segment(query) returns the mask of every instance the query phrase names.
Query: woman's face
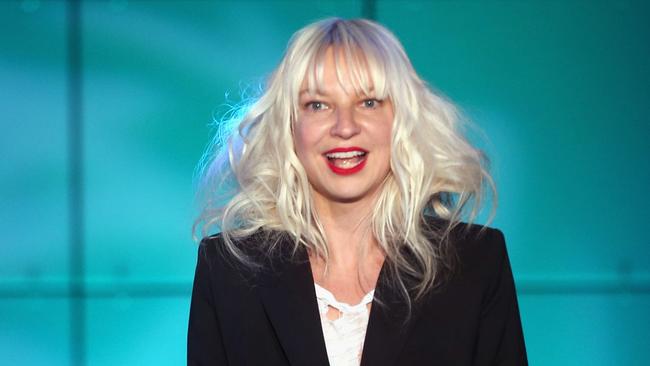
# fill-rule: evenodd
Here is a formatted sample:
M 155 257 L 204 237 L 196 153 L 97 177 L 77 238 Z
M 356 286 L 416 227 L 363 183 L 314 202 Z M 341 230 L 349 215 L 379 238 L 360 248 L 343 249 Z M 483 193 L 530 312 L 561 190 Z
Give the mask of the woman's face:
M 297 120 L 294 126 L 294 139 L 295 151 L 305 170 L 313 190 L 315 201 L 344 202 L 372 201 L 390 170 L 390 149 L 393 119 L 393 106 L 390 100 L 377 100 L 374 95 L 357 95 L 350 80 L 344 62 L 339 65 L 340 81 L 337 75 L 333 53 L 331 49 L 325 54 L 322 89 L 316 94 L 310 94 L 305 81 L 299 94 L 299 111 Z

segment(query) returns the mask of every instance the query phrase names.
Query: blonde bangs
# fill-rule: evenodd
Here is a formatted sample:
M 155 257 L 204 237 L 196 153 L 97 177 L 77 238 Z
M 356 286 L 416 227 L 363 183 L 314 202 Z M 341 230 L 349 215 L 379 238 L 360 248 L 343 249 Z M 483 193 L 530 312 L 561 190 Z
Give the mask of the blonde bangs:
M 391 68 L 385 63 L 392 58 L 384 56 L 381 49 L 376 48 L 377 41 L 372 38 L 377 36 L 365 28 L 343 26 L 339 23 L 324 25 L 329 28 L 324 33 L 314 32 L 313 39 L 304 40 L 308 46 L 299 58 L 287 71 L 294 75 L 305 75 L 301 78 L 295 78 L 292 84 L 296 97 L 292 100 L 297 101 L 297 96 L 302 90 L 306 90 L 311 94 L 322 94 L 324 85 L 323 76 L 324 63 L 329 51 L 333 53 L 338 80 L 344 88 L 353 88 L 345 91 L 361 96 L 369 96 L 380 99 L 390 98 L 386 76 Z

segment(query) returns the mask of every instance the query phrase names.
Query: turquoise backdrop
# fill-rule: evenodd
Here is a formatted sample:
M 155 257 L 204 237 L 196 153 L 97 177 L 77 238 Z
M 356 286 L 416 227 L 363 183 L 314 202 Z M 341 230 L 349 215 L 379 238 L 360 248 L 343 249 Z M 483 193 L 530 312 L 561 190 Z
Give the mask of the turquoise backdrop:
M 499 207 L 492 225 L 504 230 L 516 280 L 529 358 L 532 365 L 650 365 L 650 253 L 648 236 L 650 188 L 650 4 L 645 1 L 289 1 L 218 1 L 126 0 L 73 2 L 25 0 L 0 2 L 0 344 L 0 365 L 179 365 L 185 363 L 185 339 L 196 248 L 190 232 L 194 214 L 192 174 L 211 133 L 210 125 L 226 103 L 237 101 L 241 92 L 262 82 L 278 61 L 293 31 L 324 16 L 372 17 L 389 27 L 402 40 L 417 70 L 432 86 L 458 103 L 477 128 L 469 131 L 470 138 L 488 152 L 499 192 Z

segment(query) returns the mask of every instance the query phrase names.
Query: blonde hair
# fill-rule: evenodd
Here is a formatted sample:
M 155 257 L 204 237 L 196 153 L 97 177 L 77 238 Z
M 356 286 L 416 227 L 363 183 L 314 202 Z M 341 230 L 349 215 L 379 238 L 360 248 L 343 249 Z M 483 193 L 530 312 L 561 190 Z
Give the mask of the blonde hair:
M 222 231 L 225 246 L 239 261 L 256 266 L 237 245 L 235 239 L 248 236 L 260 230 L 284 232 L 294 239 L 294 253 L 302 247 L 327 259 L 327 244 L 323 229 L 314 210 L 307 176 L 294 151 L 291 125 L 296 120 L 299 90 L 305 79 L 311 91 L 321 84 L 324 56 L 328 49 L 334 50 L 338 71 L 341 61 L 345 63 L 355 89 L 368 95 L 371 88 L 377 98 L 390 98 L 395 109 L 391 146 L 391 172 L 384 182 L 372 212 L 372 232 L 385 254 L 392 286 L 409 302 L 421 297 L 437 283 L 441 273 L 453 263 L 453 247 L 449 242 L 450 231 L 463 219 L 474 221 L 488 186 L 496 193 L 482 153 L 471 146 L 462 135 L 460 114 L 453 104 L 431 90 L 415 72 L 401 44 L 391 32 L 377 23 L 363 19 L 347 20 L 329 18 L 309 25 L 295 33 L 281 62 L 270 77 L 259 98 L 247 99 L 222 120 L 215 138 L 199 166 L 202 212 L 195 223 L 194 232 L 199 228 L 203 237 L 216 227 Z M 428 225 L 424 215 L 432 215 L 444 220 L 437 228 Z M 266 249 L 270 252 L 276 247 L 277 241 L 269 241 Z

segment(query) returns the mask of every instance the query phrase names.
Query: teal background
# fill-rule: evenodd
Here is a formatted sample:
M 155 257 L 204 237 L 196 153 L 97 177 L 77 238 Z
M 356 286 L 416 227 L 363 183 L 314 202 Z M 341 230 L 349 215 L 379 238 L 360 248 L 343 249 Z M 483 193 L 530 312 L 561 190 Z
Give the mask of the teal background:
M 192 173 L 210 137 L 210 123 L 227 101 L 237 101 L 241 91 L 262 81 L 279 60 L 292 32 L 323 16 L 371 16 L 392 29 L 403 42 L 418 72 L 435 87 L 459 104 L 476 125 L 469 136 L 488 152 L 499 191 L 499 209 L 492 225 L 504 230 L 515 275 L 530 363 L 534 365 L 650 365 L 650 253 L 647 233 L 650 177 L 647 160 L 650 155 L 650 7 L 646 1 L 176 1 L 89 1 L 81 3 L 79 45 L 69 40 L 71 2 L 33 1 L 0 1 L 0 287 L 0 363 L 27 365 L 177 365 L 185 363 L 185 339 L 196 248 L 189 231 L 194 217 Z M 81 98 L 70 97 L 70 47 L 80 50 Z M 80 156 L 70 157 L 74 109 L 81 111 Z M 70 248 L 74 238 L 81 238 L 81 258 L 75 258 Z M 71 185 L 75 172 L 81 174 L 81 190 Z M 74 209 L 82 213 L 82 220 L 74 221 Z

